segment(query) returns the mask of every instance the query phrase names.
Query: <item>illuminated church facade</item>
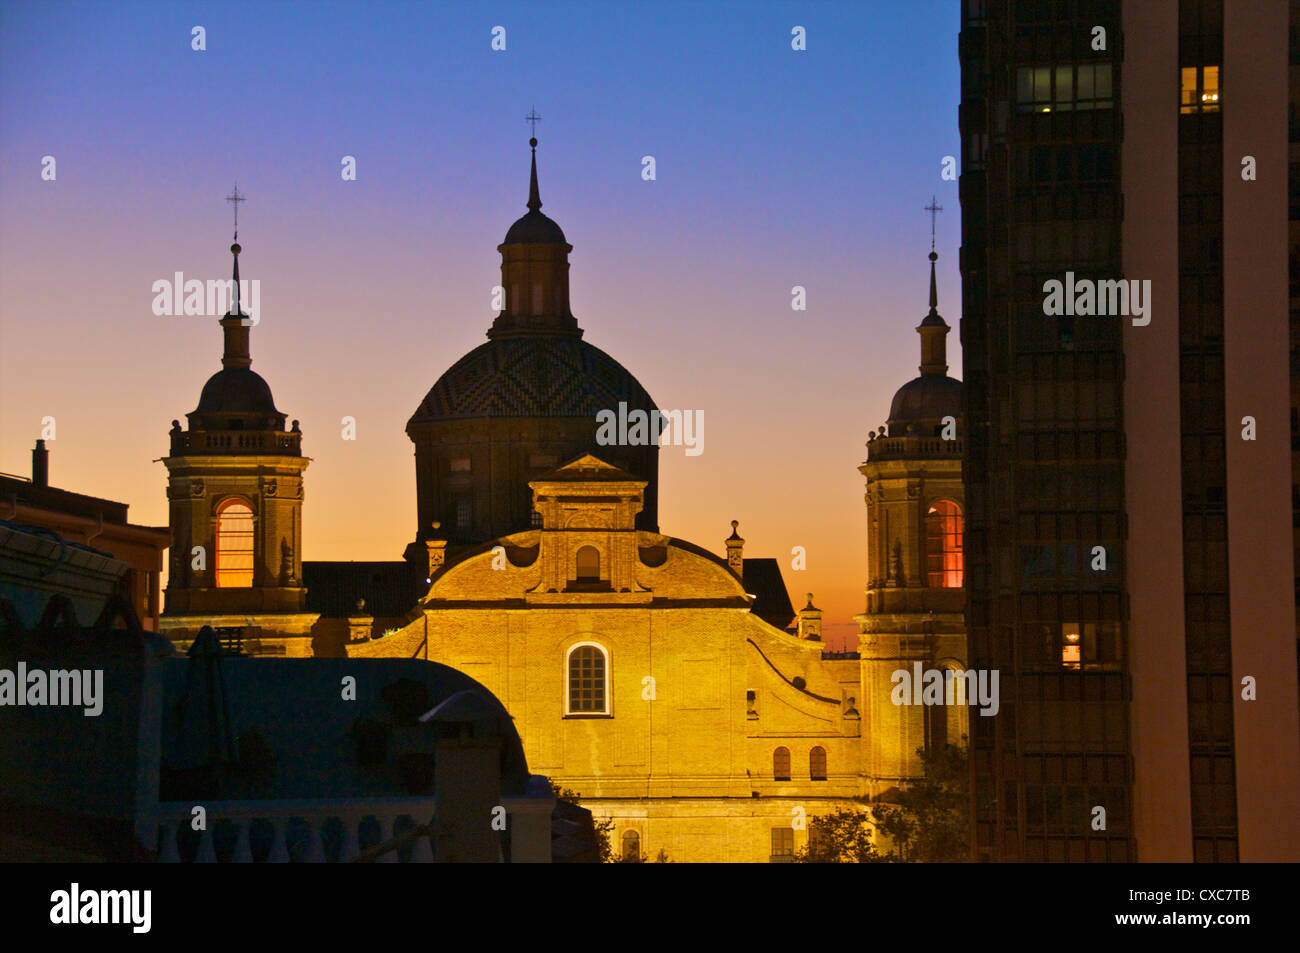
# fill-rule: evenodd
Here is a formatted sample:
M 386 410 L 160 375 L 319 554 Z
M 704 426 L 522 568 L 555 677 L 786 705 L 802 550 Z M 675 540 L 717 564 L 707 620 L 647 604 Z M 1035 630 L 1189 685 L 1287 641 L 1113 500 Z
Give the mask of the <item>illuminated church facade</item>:
M 174 549 L 162 628 L 183 650 L 205 623 L 226 627 L 231 647 L 253 655 L 429 659 L 471 675 L 503 702 L 514 719 L 531 769 L 576 792 L 597 817 L 613 820 L 614 851 L 623 858 L 752 862 L 784 861 L 807 842 L 807 819 L 845 806 L 859 810 L 922 772 L 914 749 L 963 736 L 965 712 L 893 704 L 894 674 L 901 666 L 963 668 L 960 443 L 941 432 L 948 419 L 961 426 L 961 384 L 946 376 L 945 324 L 935 308 L 932 253 L 931 312 L 921 323 L 922 373 L 894 398 L 887 432 L 873 433 L 865 463 L 871 568 L 859 652 L 827 652 L 812 595 L 796 613 L 775 559 L 748 557 L 735 520 L 719 552 L 660 532 L 658 521 L 658 446 L 598 446 L 596 414 L 622 404 L 649 411 L 656 406 L 630 371 L 589 343 L 568 307 L 569 243 L 559 225 L 541 213 L 534 141 L 528 210 L 500 244 L 505 304 L 482 345 L 451 366 L 426 394 L 407 424 L 417 467 L 417 528 L 401 560 L 381 563 L 301 561 L 303 469 L 300 428 L 286 429 L 265 381 L 250 370 L 248 329 L 236 308 L 223 319 L 224 368 L 208 382 L 186 430 L 174 422 L 167 465 Z M 211 557 L 196 571 L 195 546 Z

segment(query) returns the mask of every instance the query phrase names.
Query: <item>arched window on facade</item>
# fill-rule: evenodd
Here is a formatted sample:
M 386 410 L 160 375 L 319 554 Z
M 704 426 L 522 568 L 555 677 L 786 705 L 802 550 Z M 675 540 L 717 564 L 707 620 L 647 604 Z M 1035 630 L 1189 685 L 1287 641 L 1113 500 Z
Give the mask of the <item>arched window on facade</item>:
M 789 749 L 783 746 L 775 749 L 773 757 L 773 772 L 774 780 L 781 781 L 790 781 L 790 768 L 791 762 Z
M 254 567 L 254 525 L 253 512 L 246 502 L 237 499 L 226 502 L 218 511 L 217 520 L 215 574 L 217 586 L 222 588 L 251 587 L 253 583 Z
M 927 586 L 939 588 L 961 588 L 963 584 L 963 532 L 961 511 L 957 505 L 950 501 L 938 501 L 931 506 L 926 516 L 926 560 Z
M 600 582 L 600 557 L 599 550 L 593 546 L 582 546 L 577 550 L 575 558 L 576 562 L 576 582 Z
M 608 660 L 604 649 L 594 644 L 582 644 L 570 649 L 567 662 L 567 693 L 569 714 L 608 714 Z
M 826 750 L 820 746 L 816 746 L 811 749 L 809 758 L 810 772 L 810 780 L 827 780 L 827 759 Z
M 628 830 L 623 833 L 622 840 L 622 856 L 623 862 L 632 863 L 640 862 L 641 855 L 640 850 L 640 842 L 639 833 L 634 830 Z

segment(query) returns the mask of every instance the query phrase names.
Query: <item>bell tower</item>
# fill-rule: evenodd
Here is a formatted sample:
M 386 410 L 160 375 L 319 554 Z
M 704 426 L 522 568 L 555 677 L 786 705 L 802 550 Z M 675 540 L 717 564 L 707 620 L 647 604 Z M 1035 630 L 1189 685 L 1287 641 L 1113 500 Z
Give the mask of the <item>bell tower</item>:
M 876 793 L 924 773 L 917 748 L 964 743 L 961 736 L 969 734 L 969 706 L 915 704 L 922 687 L 906 691 L 919 673 L 965 670 L 967 656 L 964 617 L 964 583 L 963 536 L 965 509 L 961 464 L 964 443 L 961 382 L 947 376 L 945 338 L 950 329 L 937 310 L 934 246 L 930 258 L 930 308 L 916 330 L 921 338 L 920 376 L 901 387 L 893 400 L 887 425 L 870 433 L 867 460 L 858 468 L 866 480 L 869 567 L 865 612 L 857 616 L 862 680 L 868 722 L 864 732 L 866 774 L 876 782 Z
M 232 244 L 233 266 L 229 311 L 220 319 L 224 340 L 222 367 L 203 387 L 197 408 L 187 415 L 188 428 L 173 420 L 169 455 L 162 460 L 168 471 L 169 522 L 172 533 L 171 561 L 162 620 L 162 632 L 184 646 L 204 624 L 239 631 L 246 652 L 273 654 L 310 654 L 308 631 L 316 616 L 304 613 L 306 591 L 302 583 L 302 526 L 303 474 L 309 462 L 301 453 L 301 432 L 296 419 L 286 431 L 286 415 L 277 410 L 267 381 L 251 370 L 250 332 L 260 315 L 250 315 L 240 307 L 239 243 Z M 263 634 L 275 633 L 275 647 L 261 645 Z M 293 651 L 284 646 L 283 637 L 304 642 Z

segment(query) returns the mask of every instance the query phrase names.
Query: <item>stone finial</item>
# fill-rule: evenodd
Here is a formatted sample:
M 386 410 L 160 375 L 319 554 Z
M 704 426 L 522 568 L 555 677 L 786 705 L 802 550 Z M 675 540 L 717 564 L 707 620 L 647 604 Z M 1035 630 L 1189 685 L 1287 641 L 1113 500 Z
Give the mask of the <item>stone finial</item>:
M 296 586 L 297 582 L 296 575 L 294 571 L 295 563 L 293 548 L 286 537 L 282 537 L 281 546 L 280 585 L 284 587 Z
M 743 549 L 745 540 L 738 533 L 738 520 L 731 520 L 732 534 L 726 541 L 728 565 L 738 579 L 743 579 Z
M 901 588 L 907 585 L 904 563 L 902 543 L 901 539 L 896 539 L 893 547 L 891 564 L 892 568 L 891 578 L 887 579 L 887 584 Z
M 365 612 L 366 601 L 362 596 L 356 600 L 354 613 L 348 616 L 349 636 L 349 643 L 368 641 L 371 637 L 371 629 L 373 622 L 373 617 Z
M 441 526 L 440 521 L 433 521 L 430 526 L 435 535 L 425 541 L 428 555 L 428 575 L 430 579 L 442 568 L 445 563 L 447 540 L 435 537 Z
M 813 593 L 807 593 L 807 606 L 798 611 L 798 623 L 797 634 L 799 638 L 811 641 L 821 641 L 822 610 L 813 605 Z

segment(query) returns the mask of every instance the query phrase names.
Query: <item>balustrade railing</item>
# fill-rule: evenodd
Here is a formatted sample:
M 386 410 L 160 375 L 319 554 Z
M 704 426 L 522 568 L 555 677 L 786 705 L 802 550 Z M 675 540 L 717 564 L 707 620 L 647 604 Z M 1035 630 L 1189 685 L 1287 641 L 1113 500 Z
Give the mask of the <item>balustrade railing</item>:
M 344 862 L 370 859 L 375 847 L 411 832 L 417 836 L 403 839 L 403 850 L 391 849 L 372 859 L 377 863 L 396 862 L 409 855 L 409 862 L 425 863 L 434 861 L 434 847 L 431 841 L 436 803 L 432 797 L 318 800 L 169 802 L 158 805 L 158 862 L 175 864 L 185 858 L 200 863 L 237 863 Z M 205 809 L 203 830 L 193 831 L 195 806 Z M 367 825 L 373 836 L 362 844 L 362 831 Z M 254 851 L 255 839 L 266 849 Z M 269 849 L 265 829 L 269 825 Z
M 964 441 L 959 439 L 949 440 L 937 437 L 901 436 L 878 438 L 868 443 L 868 459 L 904 457 L 960 457 L 964 451 Z
M 233 452 L 296 455 L 301 453 L 301 433 L 293 431 L 286 432 L 268 431 L 207 431 L 171 432 L 171 455 L 198 454 L 209 452 L 229 453 Z

